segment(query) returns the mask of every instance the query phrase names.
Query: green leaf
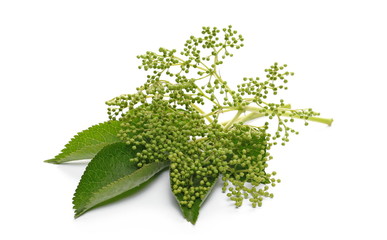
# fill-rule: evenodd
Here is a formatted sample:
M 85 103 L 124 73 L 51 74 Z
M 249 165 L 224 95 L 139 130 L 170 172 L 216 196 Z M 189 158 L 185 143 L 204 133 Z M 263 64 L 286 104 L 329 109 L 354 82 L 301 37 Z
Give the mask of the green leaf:
M 139 169 L 134 162 L 129 161 L 134 157 L 139 150 L 133 150 L 132 147 L 124 143 L 119 142 L 107 146 L 100 151 L 89 163 L 81 179 L 74 195 L 73 202 L 76 218 L 92 208 L 116 197 L 134 188 L 147 181 L 157 173 L 169 165 L 169 162 L 157 162 L 145 165 Z
M 196 199 L 192 207 L 190 208 L 189 208 L 186 206 L 180 204 L 180 201 L 183 200 L 183 195 L 181 194 L 174 194 L 175 197 L 178 203 L 183 215 L 186 220 L 190 222 L 194 225 L 198 219 L 199 213 L 200 208 L 203 204 L 212 191 L 217 182 L 218 178 L 215 178 L 210 181 L 211 185 L 209 191 L 208 191 L 203 199 Z
M 103 147 L 112 143 L 119 142 L 120 140 L 117 136 L 120 129 L 120 121 L 108 121 L 103 123 L 93 126 L 81 132 L 74 136 L 60 153 L 52 159 L 46 160 L 45 162 L 58 164 L 70 161 L 85 159 L 90 159 L 94 157 Z

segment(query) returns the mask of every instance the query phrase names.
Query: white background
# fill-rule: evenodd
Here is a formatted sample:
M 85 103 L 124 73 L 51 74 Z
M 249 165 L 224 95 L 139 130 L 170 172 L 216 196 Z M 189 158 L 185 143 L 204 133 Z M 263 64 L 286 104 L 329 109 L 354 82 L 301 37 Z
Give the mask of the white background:
M 199 0 L 191 1 L 153 0 L 131 1 L 68 1 L 38 0 L 33 1 L 1 0 L 0 5 L 0 74 L 1 138 L 0 199 L 1 239 L 143 239 L 149 237 L 171 239 L 285 239 L 387 239 L 387 197 L 386 116 L 387 14 L 384 0 L 350 1 L 331 0 L 319 1 L 278 0 L 233 1 Z M 105 101 L 122 93 L 130 93 L 145 80 L 145 73 L 137 69 L 138 61 L 135 56 L 149 50 L 157 50 L 160 46 L 179 49 L 190 35 L 198 35 L 202 26 L 224 27 L 231 24 L 246 38 L 244 47 L 220 69 L 224 79 L 234 85 L 245 76 L 263 76 L 263 70 L 275 61 L 288 64 L 290 69 L 296 73 L 283 97 L 295 107 L 312 107 L 326 117 L 333 117 L 335 121 L 331 128 L 318 124 L 299 127 L 300 135 L 292 137 L 288 146 L 273 149 L 274 158 L 269 168 L 277 171 L 283 182 L 273 189 L 275 197 L 265 201 L 262 208 L 252 209 L 248 204 L 236 210 L 217 187 L 202 209 L 196 227 L 185 221 L 179 211 L 169 190 L 168 176 L 166 172 L 139 194 L 110 205 L 89 212 L 77 220 L 73 219 L 71 198 L 87 163 L 59 165 L 46 164 L 42 161 L 53 157 L 75 133 L 107 119 Z

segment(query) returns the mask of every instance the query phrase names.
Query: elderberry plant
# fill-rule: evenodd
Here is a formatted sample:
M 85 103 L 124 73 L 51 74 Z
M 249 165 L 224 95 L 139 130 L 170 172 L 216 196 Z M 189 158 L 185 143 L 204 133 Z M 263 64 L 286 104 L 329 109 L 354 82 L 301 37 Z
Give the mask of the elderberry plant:
M 309 108 L 305 109 L 292 109 L 290 105 L 281 100 L 276 103 L 268 101 L 269 97 L 287 89 L 288 78 L 294 74 L 286 70 L 287 65 L 275 63 L 265 70 L 266 75 L 263 79 L 246 77 L 236 90 L 231 89 L 226 81 L 220 76 L 218 67 L 228 58 L 233 57 L 233 51 L 244 46 L 244 37 L 230 26 L 222 29 L 203 27 L 201 37 L 192 36 L 185 42 L 183 50 L 161 48 L 156 52 L 149 51 L 137 57 L 142 61 L 139 68 L 149 72 L 145 83 L 137 88 L 135 93 L 121 95 L 107 101 L 109 120 L 78 133 L 55 158 L 45 161 L 56 164 L 83 159 L 91 159 L 80 181 L 74 196 L 73 201 L 76 217 L 95 207 L 120 196 L 153 179 L 154 175 L 164 169 L 169 169 L 171 189 L 186 219 L 194 224 L 198 217 L 200 207 L 218 180 L 223 184 L 222 190 L 238 208 L 247 199 L 253 207 L 261 206 L 264 199 L 274 197 L 268 190 L 281 181 L 275 177 L 277 172 L 267 173 L 268 161 L 272 159 L 269 150 L 278 143 L 285 145 L 289 140 L 290 133 L 299 134 L 290 125 L 296 118 L 304 121 L 306 126 L 311 121 L 323 123 L 330 126 L 333 120 L 319 117 L 318 113 Z M 270 120 L 261 125 L 255 124 L 252 120 L 263 117 Z M 221 122 L 221 117 L 234 112 L 233 118 Z M 274 130 L 270 125 L 274 121 Z

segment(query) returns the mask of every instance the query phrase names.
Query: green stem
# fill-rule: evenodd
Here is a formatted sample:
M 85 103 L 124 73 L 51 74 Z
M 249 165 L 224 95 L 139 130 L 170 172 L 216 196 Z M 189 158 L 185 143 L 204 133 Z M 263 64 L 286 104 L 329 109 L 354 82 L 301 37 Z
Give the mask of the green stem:
M 214 104 L 218 106 L 220 106 L 220 104 L 219 103 L 214 101 L 203 92 L 202 89 L 201 90 L 199 86 L 196 87 L 196 88 L 202 95 L 204 97 L 210 101 Z
M 201 108 L 194 104 L 191 104 L 192 107 L 196 109 L 199 113 L 204 114 L 206 113 L 201 109 Z M 213 118 L 212 120 L 210 116 L 204 116 L 210 123 L 213 122 Z
M 227 91 L 231 93 L 232 91 L 230 87 L 226 84 L 225 83 L 225 81 L 217 74 L 216 69 L 215 67 L 214 69 L 213 76 L 221 83 L 226 86 L 225 87 L 225 88 Z M 210 71 L 210 68 L 205 64 L 201 61 L 199 62 L 205 67 L 205 71 Z M 216 67 L 216 64 L 215 65 Z
M 225 85 L 225 81 L 215 72 L 214 71 L 214 76 L 216 77 L 218 81 L 224 85 L 227 92 L 231 93 L 232 91 L 230 87 L 226 84 Z
M 254 112 L 248 114 L 247 115 L 242 117 L 237 120 L 237 122 L 240 122 L 245 123 L 245 122 L 253 120 L 258 118 L 266 116 L 265 115 L 265 114 Z
M 242 123 L 266 116 L 266 113 L 271 113 L 271 111 L 265 110 L 267 112 L 263 113 L 262 113 L 258 110 L 262 110 L 260 108 L 250 107 L 247 110 L 251 112 L 245 116 L 237 118 L 237 119 L 229 121 L 224 121 L 226 122 L 221 123 L 221 125 L 230 125 L 234 123 L 242 122 Z M 329 126 L 331 126 L 333 119 L 329 118 L 311 117 L 310 117 L 306 120 L 309 121 L 316 122 L 325 124 Z M 296 116 L 292 115 L 289 113 L 285 112 L 280 116 L 286 117 L 290 117 L 299 119 L 303 119 L 303 118 Z M 256 109 L 251 109 L 251 108 L 255 108 Z
M 224 128 L 227 129 L 231 127 L 233 123 L 234 124 L 237 120 L 238 122 L 238 119 L 243 112 L 244 112 L 243 110 L 239 110 L 236 114 L 231 121 L 228 122 Z
M 329 126 L 331 126 L 331 125 L 333 121 L 333 119 L 331 118 L 328 119 L 328 118 L 311 117 L 310 117 L 306 120 L 309 121 L 311 121 L 325 124 Z
M 223 109 L 223 108 L 218 110 L 205 114 L 206 115 L 202 115 L 202 117 L 205 117 L 217 114 L 222 113 L 233 111 L 235 111 L 238 109 Z
M 252 113 L 244 117 L 245 118 L 238 121 L 240 122 L 244 122 L 255 119 L 261 117 L 265 116 L 265 114 L 272 114 L 273 112 L 269 110 L 265 109 L 265 113 L 263 113 L 261 112 L 262 108 L 254 107 L 250 106 L 246 106 L 245 109 L 246 110 L 252 112 Z M 331 126 L 333 119 L 329 118 L 311 117 L 309 117 L 309 118 L 305 120 L 310 121 L 326 124 L 329 126 Z M 280 116 L 287 117 L 295 118 L 300 119 L 304 119 L 302 118 L 289 112 L 285 112 L 280 114 L 282 115 Z M 280 110 L 290 110 L 285 108 L 281 108 L 278 110 L 282 111 Z

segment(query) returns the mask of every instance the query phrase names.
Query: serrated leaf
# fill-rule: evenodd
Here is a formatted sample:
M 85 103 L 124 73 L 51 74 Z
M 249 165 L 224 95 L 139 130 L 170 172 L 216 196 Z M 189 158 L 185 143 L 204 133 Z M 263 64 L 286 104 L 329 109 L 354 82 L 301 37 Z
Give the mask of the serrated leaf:
M 214 178 L 211 182 L 210 180 L 211 185 L 210 188 L 203 199 L 196 199 L 194 202 L 194 203 L 191 208 L 189 208 L 186 206 L 180 204 L 180 201 L 183 200 L 183 195 L 181 194 L 174 194 L 180 208 L 185 219 L 193 224 L 195 224 L 198 218 L 199 214 L 200 208 L 203 204 L 212 191 L 217 182 L 218 178 Z
M 153 163 L 145 165 L 139 169 L 134 162 L 129 161 L 134 157 L 139 150 L 133 150 L 131 146 L 125 144 L 120 142 L 109 145 L 102 149 L 89 163 L 81 179 L 74 195 L 73 201 L 75 212 L 75 217 L 77 217 L 94 207 L 106 201 L 114 198 L 134 188 L 147 181 L 153 176 L 169 165 L 169 162 L 163 162 Z
M 85 130 L 80 132 L 72 138 L 62 151 L 56 156 L 52 159 L 46 160 L 45 162 L 58 164 L 70 161 L 86 159 L 90 159 L 94 157 L 102 148 L 112 143 L 119 142 L 120 140 L 117 136 L 120 129 L 120 121 L 108 121 L 103 123 L 93 126 Z

